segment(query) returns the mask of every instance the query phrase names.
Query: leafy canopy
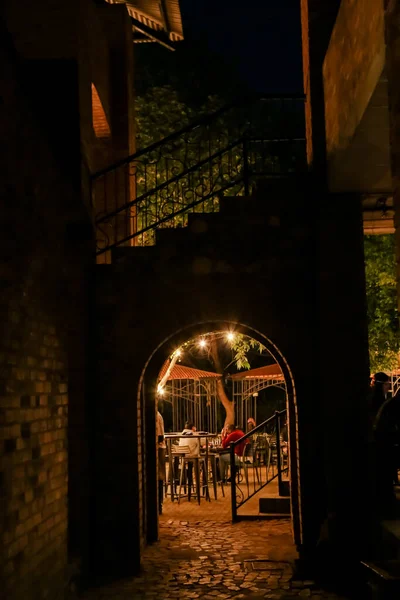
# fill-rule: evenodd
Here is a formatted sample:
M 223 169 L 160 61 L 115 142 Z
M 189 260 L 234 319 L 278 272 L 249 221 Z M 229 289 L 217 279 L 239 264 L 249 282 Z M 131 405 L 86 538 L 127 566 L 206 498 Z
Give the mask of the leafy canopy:
M 397 308 L 395 243 L 394 235 L 366 235 L 364 242 L 367 298 L 368 328 L 370 363 L 371 372 L 389 371 L 398 366 L 400 346 L 399 333 L 399 325 Z

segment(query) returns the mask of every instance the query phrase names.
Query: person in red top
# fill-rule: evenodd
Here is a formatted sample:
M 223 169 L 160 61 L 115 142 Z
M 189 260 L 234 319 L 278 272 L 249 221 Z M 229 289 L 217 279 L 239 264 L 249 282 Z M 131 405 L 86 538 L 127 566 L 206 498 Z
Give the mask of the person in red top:
M 231 443 L 236 441 L 245 435 L 243 431 L 239 429 L 237 429 L 235 425 L 229 425 L 222 431 L 222 445 L 224 449 L 229 448 Z M 230 464 L 230 453 L 220 454 L 220 472 L 221 478 L 225 483 L 228 465 Z M 243 455 L 244 448 L 247 442 L 245 439 L 244 441 L 236 445 L 234 450 L 235 454 L 235 461 L 236 465 L 240 465 L 239 457 Z

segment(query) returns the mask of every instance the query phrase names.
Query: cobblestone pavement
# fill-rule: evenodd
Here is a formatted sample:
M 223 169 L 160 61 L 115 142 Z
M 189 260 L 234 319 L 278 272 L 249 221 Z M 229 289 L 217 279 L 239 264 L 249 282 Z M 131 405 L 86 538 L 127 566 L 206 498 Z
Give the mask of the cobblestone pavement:
M 139 576 L 90 591 L 84 595 L 85 600 L 102 600 L 181 599 L 218 600 L 264 599 L 289 600 L 295 598 L 309 598 L 313 600 L 345 600 L 340 596 L 318 589 L 313 581 L 294 581 L 292 567 L 296 554 L 292 541 L 289 520 L 243 521 L 233 525 L 229 522 L 213 521 L 179 521 L 163 516 L 160 522 L 160 541 L 145 550 L 142 562 L 142 572 Z

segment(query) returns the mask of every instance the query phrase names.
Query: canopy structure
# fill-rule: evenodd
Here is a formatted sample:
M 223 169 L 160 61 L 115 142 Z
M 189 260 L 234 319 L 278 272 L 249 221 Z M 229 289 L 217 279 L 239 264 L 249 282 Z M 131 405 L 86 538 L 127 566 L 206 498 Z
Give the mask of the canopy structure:
M 182 431 L 186 421 L 192 422 L 199 431 L 217 432 L 217 419 L 218 403 L 216 383 L 222 374 L 189 367 L 179 364 L 175 364 L 169 376 L 164 388 L 163 401 L 169 403 L 172 407 L 172 431 Z M 168 366 L 167 360 L 160 371 L 159 380 L 166 373 Z
M 285 380 L 281 369 L 277 363 L 245 371 L 240 372 L 228 377 L 232 382 L 232 388 L 233 400 L 235 404 L 235 410 L 236 422 L 244 426 L 250 416 L 257 420 L 257 400 L 259 392 L 264 389 L 272 386 L 277 387 L 286 391 Z
M 174 50 L 173 42 L 179 41 L 183 39 L 183 34 L 182 23 L 179 0 L 107 0 L 110 4 L 125 3 L 131 20 L 135 43 L 155 42 L 162 45 L 170 50 Z

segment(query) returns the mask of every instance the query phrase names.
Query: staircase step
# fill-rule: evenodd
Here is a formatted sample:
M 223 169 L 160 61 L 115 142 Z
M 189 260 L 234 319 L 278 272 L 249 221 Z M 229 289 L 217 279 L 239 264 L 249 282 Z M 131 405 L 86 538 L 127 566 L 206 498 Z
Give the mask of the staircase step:
M 156 246 L 162 246 L 175 245 L 187 241 L 190 236 L 189 228 L 183 227 L 177 228 L 161 228 L 156 230 Z
M 280 493 L 281 497 L 290 497 L 290 480 L 288 479 L 284 479 L 283 481 L 282 479 L 281 489 Z
M 195 214 L 189 216 L 188 225 L 192 233 L 196 235 L 226 231 L 230 232 L 248 230 L 253 232 L 255 228 L 265 228 L 269 223 L 270 219 L 265 215 L 246 212 L 245 219 L 243 214 L 233 212 L 232 214 L 220 213 L 206 213 L 199 215 Z
M 274 496 L 269 497 L 259 498 L 259 513 L 282 514 L 289 515 L 291 511 L 290 510 L 290 498 Z
M 393 600 L 400 597 L 400 560 L 387 560 L 385 561 L 361 561 L 361 567 L 364 572 L 369 587 L 372 593 L 372 597 L 381 600 Z
M 220 203 L 220 212 L 226 218 L 234 218 L 242 223 L 245 216 L 245 222 L 253 226 L 258 224 L 271 227 L 279 227 L 281 223 L 281 217 L 279 208 L 277 203 L 272 206 L 264 200 L 263 202 L 254 197 L 249 198 L 237 197 L 224 197 Z
M 154 246 L 120 246 L 112 249 L 112 263 L 116 263 L 121 264 L 121 263 L 142 262 L 151 262 L 158 254 L 158 249 Z
M 254 518 L 264 519 L 262 520 L 267 520 L 290 519 L 290 513 L 261 513 L 261 510 L 258 515 Z
M 241 196 L 225 196 L 220 199 L 220 213 L 227 215 L 237 216 L 244 213 L 246 214 L 265 215 L 269 206 L 269 202 L 267 202 L 265 198 L 261 198 L 254 196 L 249 197 Z

